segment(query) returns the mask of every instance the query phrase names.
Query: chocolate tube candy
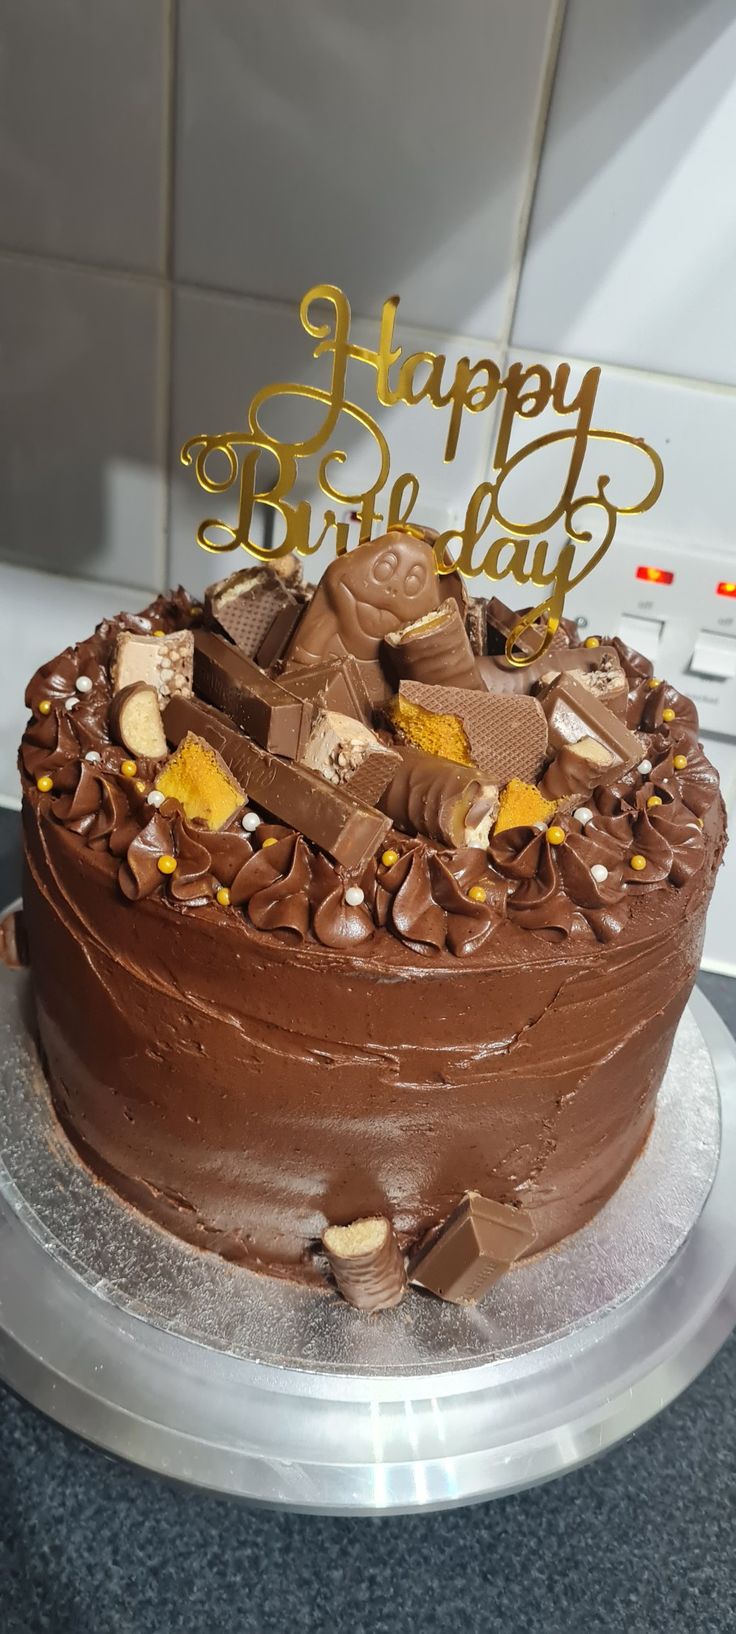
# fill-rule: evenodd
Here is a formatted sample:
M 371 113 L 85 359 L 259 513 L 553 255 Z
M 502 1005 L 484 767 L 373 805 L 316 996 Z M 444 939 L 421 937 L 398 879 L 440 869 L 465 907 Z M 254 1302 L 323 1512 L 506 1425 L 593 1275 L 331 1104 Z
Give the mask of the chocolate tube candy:
M 287 660 L 304 664 L 323 663 L 327 658 L 352 654 L 360 660 L 377 660 L 382 640 L 390 632 L 438 608 L 440 598 L 432 548 L 424 539 L 394 530 L 383 537 L 361 545 L 332 561 L 325 571 L 288 650 Z
M 250 741 L 234 728 L 230 720 L 211 706 L 195 700 L 172 700 L 165 713 L 164 723 L 168 741 L 177 746 L 188 732 L 200 736 L 217 751 L 249 797 L 268 813 L 297 830 L 347 868 L 361 868 L 378 848 L 391 826 L 388 817 L 355 801 L 350 795 L 302 767 L 276 758 Z
M 330 711 L 321 711 L 316 718 L 300 761 L 309 769 L 317 772 L 329 782 L 344 787 L 354 798 L 367 805 L 375 805 L 399 764 L 399 757 L 394 749 L 383 744 L 369 727 L 351 717 Z
M 615 648 L 607 644 L 595 648 L 575 647 L 557 653 L 544 669 L 538 684 L 534 689 L 535 695 L 541 699 L 551 684 L 561 675 L 569 675 L 620 718 L 625 719 L 628 700 L 628 682 Z
M 205 624 L 226 634 L 239 650 L 252 658 L 261 645 L 278 612 L 292 603 L 292 598 L 280 574 L 275 571 L 273 565 L 247 569 L 241 569 L 208 587 L 205 592 L 204 611 Z
M 348 1226 L 329 1226 L 323 1234 L 322 1241 L 337 1286 L 344 1299 L 355 1308 L 369 1312 L 395 1307 L 400 1302 L 406 1287 L 406 1276 L 403 1258 L 389 1221 L 380 1217 L 359 1220 Z
M 111 737 L 136 757 L 161 759 L 167 752 L 158 692 L 154 686 L 139 681 L 134 682 L 115 693 L 110 707 L 109 724 Z
M 292 667 L 285 670 L 279 678 L 279 684 L 294 696 L 313 705 L 315 710 L 324 709 L 350 716 L 370 727 L 372 719 L 372 709 L 370 699 L 362 678 L 361 665 L 353 658 L 349 656 L 319 665 Z
M 200 630 L 195 634 L 194 681 L 196 693 L 228 716 L 261 747 L 286 758 L 295 759 L 301 755 L 312 721 L 312 707 L 298 700 L 267 676 L 244 654 L 220 636 L 209 630 Z
M 412 748 L 400 748 L 400 764 L 379 801 L 380 809 L 386 813 L 395 828 L 412 835 L 422 835 L 454 848 L 469 847 L 486 848 L 499 805 L 499 792 L 497 787 L 483 779 L 477 768 L 464 766 Z
M 411 681 L 401 681 L 397 706 L 392 707 L 391 718 L 401 737 L 428 751 L 475 766 L 493 782 L 503 786 L 512 776 L 533 783 L 542 769 L 547 745 L 547 730 L 543 710 L 536 699 L 523 695 L 496 695 L 481 691 L 426 685 Z
M 613 765 L 620 771 L 620 763 L 615 760 L 611 751 L 593 738 L 587 737 L 579 740 L 576 744 L 563 747 L 555 755 L 538 786 L 541 794 L 550 800 L 564 801 L 571 796 L 590 792 L 601 783 L 605 783 Z
M 28 965 L 29 959 L 27 942 L 22 909 L 8 909 L 0 917 L 0 963 L 10 970 L 18 970 Z
M 421 1248 L 410 1267 L 409 1279 L 447 1301 L 458 1303 L 474 1303 L 533 1245 L 535 1233 L 529 1214 L 523 1209 L 484 1198 L 477 1193 L 468 1193 L 459 1206 L 429 1243 Z
M 398 678 L 467 689 L 484 689 L 484 683 L 478 671 L 463 620 L 455 600 L 447 599 L 439 609 L 385 636 L 390 665 Z
M 579 743 L 580 739 L 592 738 L 612 753 L 611 765 L 597 781 L 607 783 L 642 759 L 643 748 L 641 739 L 628 729 L 602 702 L 570 675 L 565 675 L 552 683 L 541 701 L 548 722 L 549 746 L 554 751 Z

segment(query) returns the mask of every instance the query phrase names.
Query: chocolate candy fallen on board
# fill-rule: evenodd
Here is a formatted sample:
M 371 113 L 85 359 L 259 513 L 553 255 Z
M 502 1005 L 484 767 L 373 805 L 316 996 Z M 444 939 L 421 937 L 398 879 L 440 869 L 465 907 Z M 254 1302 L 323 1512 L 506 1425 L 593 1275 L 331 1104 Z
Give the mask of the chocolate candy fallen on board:
M 382 1217 L 359 1220 L 347 1226 L 329 1226 L 322 1235 L 322 1242 L 337 1286 L 344 1299 L 355 1308 L 368 1312 L 395 1307 L 403 1296 L 407 1282 L 404 1262 L 389 1221 Z
M 207 704 L 194 700 L 174 699 L 165 710 L 164 723 L 168 740 L 176 746 L 189 732 L 200 736 L 217 751 L 251 800 L 273 816 L 302 833 L 346 868 L 359 868 L 365 864 L 384 839 L 390 827 L 390 818 L 357 802 L 344 790 L 333 786 L 305 768 L 276 758 L 243 736 L 224 715 Z
M 410 1267 L 408 1279 L 447 1301 L 457 1303 L 474 1303 L 533 1245 L 535 1234 L 530 1215 L 523 1209 L 484 1198 L 477 1193 L 467 1193 L 458 1207 L 428 1244 L 420 1248 Z

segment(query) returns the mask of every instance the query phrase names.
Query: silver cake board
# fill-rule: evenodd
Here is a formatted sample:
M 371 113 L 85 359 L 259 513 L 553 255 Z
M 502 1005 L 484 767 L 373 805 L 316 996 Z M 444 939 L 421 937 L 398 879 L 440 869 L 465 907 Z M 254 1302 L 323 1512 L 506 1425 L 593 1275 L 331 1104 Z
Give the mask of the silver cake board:
M 555 1251 L 510 1274 L 474 1309 L 450 1306 L 412 1289 L 398 1309 L 369 1318 L 334 1298 L 250 1274 L 180 1243 L 122 1204 L 79 1164 L 54 1118 L 27 1023 L 28 978 L 2 971 L 0 975 L 0 1377 L 29 1402 L 91 1443 L 164 1476 L 253 1502 L 333 1514 L 386 1514 L 441 1509 L 507 1494 L 562 1474 L 616 1444 L 676 1397 L 713 1357 L 736 1321 L 736 1056 L 731 1038 L 703 996 L 696 993 L 680 1026 L 650 1142 L 623 1185 L 593 1223 Z

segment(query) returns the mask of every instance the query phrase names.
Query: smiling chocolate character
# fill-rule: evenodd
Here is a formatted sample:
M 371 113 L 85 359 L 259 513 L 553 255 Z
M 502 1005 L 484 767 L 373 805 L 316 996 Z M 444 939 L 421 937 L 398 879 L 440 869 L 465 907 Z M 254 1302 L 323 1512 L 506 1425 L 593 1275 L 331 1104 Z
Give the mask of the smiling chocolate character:
M 287 655 L 287 663 L 314 664 L 327 658 L 351 654 L 360 660 L 376 660 L 384 635 L 438 608 L 440 596 L 432 549 L 428 541 L 397 529 L 374 541 L 367 542 L 330 563 L 298 627 Z

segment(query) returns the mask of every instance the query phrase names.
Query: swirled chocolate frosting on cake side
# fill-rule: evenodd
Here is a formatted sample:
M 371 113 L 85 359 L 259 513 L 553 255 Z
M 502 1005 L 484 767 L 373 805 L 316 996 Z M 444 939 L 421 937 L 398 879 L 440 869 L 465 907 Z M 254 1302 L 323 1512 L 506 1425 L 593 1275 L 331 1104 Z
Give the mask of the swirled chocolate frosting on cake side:
M 707 906 L 726 836 L 717 776 L 701 749 L 695 707 L 619 640 L 587 640 L 565 624 L 544 657 L 515 670 L 503 656 L 514 615 L 497 600 L 469 602 L 460 584 L 435 575 L 430 539 L 396 530 L 333 563 L 316 589 L 302 585 L 295 560 L 239 572 L 211 588 L 201 608 L 182 590 L 110 621 L 37 671 L 25 694 L 31 715 L 20 749 L 25 838 L 24 918 L 43 1057 L 57 1112 L 84 1161 L 126 1199 L 190 1242 L 252 1269 L 331 1288 L 367 1311 L 398 1303 L 408 1277 L 444 1299 L 476 1300 L 515 1262 L 542 1251 L 588 1222 L 623 1179 L 646 1140 L 676 1027 L 698 968 Z

